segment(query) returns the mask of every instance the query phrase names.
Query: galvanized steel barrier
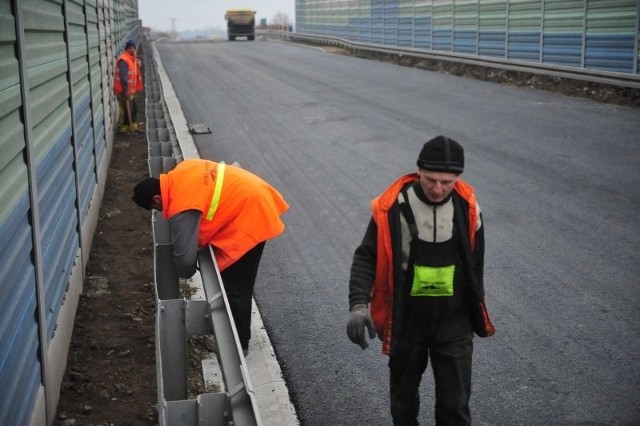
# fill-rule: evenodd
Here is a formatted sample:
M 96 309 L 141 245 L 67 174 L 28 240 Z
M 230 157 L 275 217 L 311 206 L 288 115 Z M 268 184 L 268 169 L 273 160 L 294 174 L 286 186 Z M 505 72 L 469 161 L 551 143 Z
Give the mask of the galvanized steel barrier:
M 218 268 L 211 250 L 201 250 L 198 255 L 199 268 L 206 299 L 188 300 L 180 297 L 178 276 L 174 266 L 172 240 L 168 222 L 163 219 L 161 212 L 154 211 L 152 215 L 152 226 L 154 242 L 154 270 L 156 289 L 156 350 L 158 413 L 159 425 L 199 425 L 203 424 L 252 426 L 262 425 L 254 393 L 250 383 L 247 366 L 241 349 Z M 146 121 L 150 176 L 155 177 L 174 168 L 183 157 L 182 151 L 169 110 L 165 101 L 152 46 L 145 41 L 145 67 Z M 188 355 L 187 346 L 188 338 L 194 335 L 212 335 L 216 343 L 218 360 L 225 388 L 219 392 L 198 394 L 193 400 L 188 398 Z

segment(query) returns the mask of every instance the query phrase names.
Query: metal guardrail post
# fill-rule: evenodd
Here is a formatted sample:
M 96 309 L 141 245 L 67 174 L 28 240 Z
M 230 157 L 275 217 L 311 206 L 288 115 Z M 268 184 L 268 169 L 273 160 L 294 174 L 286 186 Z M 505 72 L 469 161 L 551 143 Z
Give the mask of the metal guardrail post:
M 179 280 L 173 259 L 173 244 L 168 224 L 162 217 L 162 213 L 155 211 L 152 215 L 152 220 L 154 244 L 154 272 L 156 287 L 156 298 L 160 300 L 179 299 Z
M 194 399 L 188 399 L 187 378 L 187 366 L 188 356 L 186 348 L 188 337 L 194 335 L 210 334 L 210 328 L 207 302 L 203 300 L 189 301 L 182 298 L 172 300 L 159 300 L 156 322 L 156 361 L 158 382 L 157 386 L 159 403 L 158 410 L 159 425 L 235 425 L 230 410 L 229 396 L 225 392 L 201 394 Z

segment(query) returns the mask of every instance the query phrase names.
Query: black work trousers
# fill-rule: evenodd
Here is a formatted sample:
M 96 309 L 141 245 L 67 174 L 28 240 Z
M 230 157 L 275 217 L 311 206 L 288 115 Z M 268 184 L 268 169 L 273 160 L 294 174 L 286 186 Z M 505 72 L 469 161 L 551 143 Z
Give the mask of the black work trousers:
M 245 254 L 239 259 L 220 273 L 238 334 L 242 349 L 247 351 L 251 333 L 251 314 L 253 291 L 259 265 L 265 244 L 265 242 L 261 242 Z
M 456 315 L 448 314 L 436 325 L 413 319 L 394 352 L 389 358 L 390 378 L 390 391 L 391 413 L 395 426 L 418 425 L 418 417 L 420 401 L 419 392 L 420 384 L 430 356 L 435 384 L 435 414 L 436 426 L 471 425 L 469 405 L 471 385 L 473 338 L 470 322 L 460 312 Z

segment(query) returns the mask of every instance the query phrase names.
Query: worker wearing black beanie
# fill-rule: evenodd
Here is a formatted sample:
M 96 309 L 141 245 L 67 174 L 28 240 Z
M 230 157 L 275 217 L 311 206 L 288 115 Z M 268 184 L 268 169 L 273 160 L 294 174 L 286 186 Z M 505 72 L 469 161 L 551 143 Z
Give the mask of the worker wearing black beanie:
M 418 157 L 417 164 L 419 168 L 434 171 L 451 172 L 457 174 L 462 174 L 464 167 L 464 149 L 458 142 L 445 136 L 438 136 L 425 143 Z
M 424 144 L 418 156 L 417 172 L 401 176 L 371 203 L 372 215 L 363 240 L 354 253 L 349 284 L 350 317 L 347 324 L 347 336 L 364 350 L 368 345 L 366 334 L 372 339 L 377 335 L 382 342 L 382 354 L 389 355 L 391 415 L 395 426 L 418 424 L 420 383 L 427 366 L 431 361 L 435 385 L 435 424 L 471 425 L 471 416 L 469 403 L 471 392 L 473 333 L 483 338 L 495 333 L 484 302 L 483 270 L 484 266 L 484 230 L 482 217 L 473 188 L 459 178 L 464 169 L 464 150 L 459 143 L 445 136 L 437 136 Z
M 154 208 L 154 197 L 159 196 L 161 192 L 160 187 L 160 183 L 159 178 L 149 177 L 135 185 L 132 200 L 141 207 L 145 208 L 147 210 Z

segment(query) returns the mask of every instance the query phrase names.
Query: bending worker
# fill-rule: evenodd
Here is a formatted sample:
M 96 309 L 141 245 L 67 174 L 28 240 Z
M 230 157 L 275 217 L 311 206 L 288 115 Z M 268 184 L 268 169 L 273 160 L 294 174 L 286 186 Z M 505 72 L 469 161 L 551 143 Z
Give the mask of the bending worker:
M 127 40 L 123 53 L 118 57 L 116 61 L 114 83 L 114 92 L 118 100 L 119 106 L 119 120 L 118 133 L 138 133 L 138 125 L 136 120 L 137 108 L 135 97 L 137 93 L 143 90 L 142 76 L 140 69 L 140 62 L 137 56 L 137 48 L 134 40 Z
M 246 356 L 250 335 L 251 305 L 254 286 L 259 264 L 266 241 L 280 235 L 286 227 L 279 217 L 288 209 L 288 205 L 278 191 L 259 177 L 239 167 L 201 159 L 189 159 L 181 162 L 172 170 L 155 178 L 147 178 L 136 185 L 134 189 L 133 202 L 148 210 L 153 209 L 162 211 L 164 219 L 168 220 L 173 240 L 176 267 L 179 277 L 190 278 L 196 271 L 197 256 L 198 250 L 211 245 L 216 259 L 243 350 Z
M 419 387 L 430 356 L 435 384 L 435 417 L 437 425 L 469 425 L 471 421 L 469 406 L 472 370 L 473 332 L 482 338 L 495 333 L 485 306 L 483 285 L 484 239 L 482 216 L 472 187 L 459 179 L 464 167 L 464 150 L 455 140 L 439 135 L 424 144 L 417 161 L 418 171 L 401 177 L 372 202 L 372 216 L 362 242 L 355 252 L 350 275 L 349 292 L 350 316 L 347 326 L 348 337 L 364 349 L 368 346 L 365 334 L 373 339 L 377 334 L 382 341 L 382 353 L 389 356 L 390 380 L 390 405 L 394 425 L 418 425 Z

